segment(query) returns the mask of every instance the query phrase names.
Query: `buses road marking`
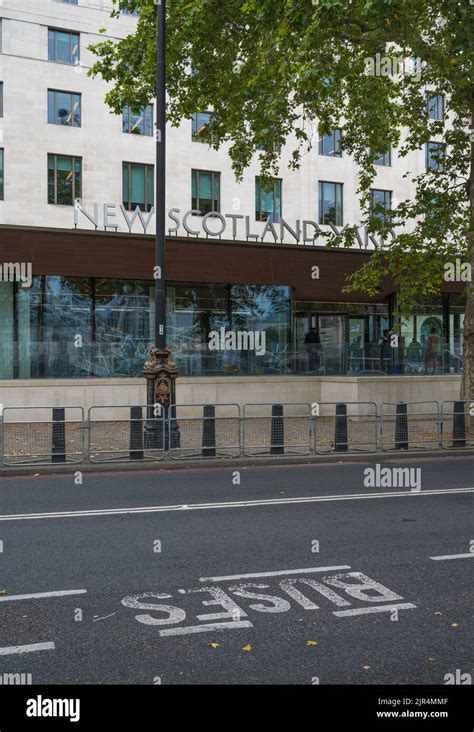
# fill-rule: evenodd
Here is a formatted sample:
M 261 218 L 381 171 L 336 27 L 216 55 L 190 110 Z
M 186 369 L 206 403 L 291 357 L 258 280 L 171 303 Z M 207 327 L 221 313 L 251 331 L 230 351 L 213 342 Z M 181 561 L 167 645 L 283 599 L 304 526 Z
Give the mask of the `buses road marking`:
M 338 566 L 331 566 L 307 568 L 278 571 L 261 572 L 236 575 L 232 575 L 212 577 L 203 577 L 199 578 L 199 582 L 216 581 L 223 581 L 249 578 L 256 577 L 285 576 L 295 574 L 318 572 L 337 570 L 351 569 L 349 565 L 340 565 Z
M 7 647 L 0 648 L 0 656 L 7 655 L 20 654 L 45 650 L 54 650 L 55 646 L 54 642 L 46 642 L 40 643 L 26 645 Z
M 363 608 L 356 608 L 340 611 L 333 611 L 334 616 L 345 617 L 381 612 L 391 612 L 392 610 L 411 609 L 416 609 L 416 605 L 412 603 L 401 603 L 382 606 L 375 606 Z
M 88 591 L 84 589 L 79 590 L 74 590 L 56 591 L 37 593 L 18 595 L 4 596 L 0 596 L 0 602 L 5 602 L 43 598 L 64 596 L 73 595 L 83 594 Z
M 474 493 L 474 487 L 467 488 L 453 488 L 417 491 L 397 491 L 368 494 L 341 494 L 333 496 L 311 496 L 280 499 L 265 499 L 250 501 L 244 501 L 167 505 L 161 506 L 120 508 L 74 511 L 52 512 L 25 514 L 9 514 L 0 516 L 0 521 L 4 521 L 44 519 L 89 517 L 115 515 L 152 513 L 182 511 L 205 510 L 239 508 L 251 508 L 265 506 L 304 504 L 309 503 L 360 500 L 369 500 L 381 498 L 390 498 L 443 495 L 466 493 Z
M 438 561 L 442 560 L 446 560 L 464 558 L 474 558 L 474 552 L 469 552 L 469 553 L 449 555 L 445 555 L 430 557 L 430 559 Z

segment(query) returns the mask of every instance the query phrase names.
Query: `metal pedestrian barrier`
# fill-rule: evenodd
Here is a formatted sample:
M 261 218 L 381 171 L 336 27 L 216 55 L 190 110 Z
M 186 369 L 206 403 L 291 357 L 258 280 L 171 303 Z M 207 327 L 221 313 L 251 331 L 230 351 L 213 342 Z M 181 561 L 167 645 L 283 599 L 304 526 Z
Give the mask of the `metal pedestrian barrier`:
M 288 403 L 280 404 L 250 403 L 244 405 L 242 424 L 242 442 L 244 456 L 261 456 L 290 454 L 301 455 L 310 454 L 312 447 L 311 405 L 304 403 Z
M 195 458 L 231 458 L 240 456 L 240 408 L 238 404 L 195 405 L 185 404 L 179 404 L 170 406 L 170 413 L 174 416 L 169 422 L 169 456 L 175 460 Z M 179 440 L 173 440 L 173 434 L 179 433 Z
M 474 447 L 474 401 L 460 401 L 443 401 L 441 407 L 440 423 L 441 445 L 444 449 L 454 449 L 458 448 Z
M 419 402 L 400 402 L 396 403 L 382 402 L 380 409 L 380 433 L 379 437 L 381 449 L 385 451 L 414 450 L 421 450 L 436 449 L 440 447 L 440 410 L 438 401 L 421 401 Z
M 317 454 L 325 454 L 335 452 L 376 452 L 378 445 L 377 435 L 378 429 L 377 405 L 373 402 L 357 402 L 335 403 L 325 402 L 313 404 L 314 424 L 314 449 Z
M 82 407 L 30 407 L 3 407 L 3 422 L 1 426 L 1 447 L 4 465 L 10 466 L 27 465 L 49 465 L 57 463 L 80 463 L 84 458 L 84 412 Z
M 165 457 L 166 427 L 163 410 L 156 406 L 137 405 L 139 406 L 92 406 L 88 412 L 88 451 L 90 463 L 100 463 L 118 461 L 126 462 L 136 460 L 151 461 L 161 460 Z

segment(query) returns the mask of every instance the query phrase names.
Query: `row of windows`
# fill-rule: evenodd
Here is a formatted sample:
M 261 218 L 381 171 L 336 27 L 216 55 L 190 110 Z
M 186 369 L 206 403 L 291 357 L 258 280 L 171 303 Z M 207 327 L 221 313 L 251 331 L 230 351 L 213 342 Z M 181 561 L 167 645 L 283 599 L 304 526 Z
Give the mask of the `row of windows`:
M 73 205 L 74 200 L 82 197 L 82 158 L 78 157 L 48 154 L 48 204 Z M 154 166 L 124 162 L 122 166 L 123 190 L 123 205 L 129 211 L 135 210 L 137 206 L 146 212 L 152 209 L 154 201 Z M 191 208 L 203 215 L 214 211 L 219 213 L 221 205 L 221 173 L 212 171 L 191 170 Z M 255 178 L 255 216 L 257 221 L 266 221 L 270 219 L 277 224 L 280 220 L 282 215 L 282 179 L 274 179 L 270 188 L 261 186 L 260 177 Z M 343 184 L 337 182 L 319 181 L 319 224 L 343 225 Z M 391 191 L 372 189 L 372 215 L 388 220 L 391 207 Z M 4 199 L 4 150 L 0 148 L 0 200 Z
M 138 16 L 138 10 L 133 10 L 123 9 L 121 12 L 125 15 L 129 15 Z M 78 0 L 61 0 L 59 1 L 65 4 L 68 4 L 77 6 L 78 4 Z

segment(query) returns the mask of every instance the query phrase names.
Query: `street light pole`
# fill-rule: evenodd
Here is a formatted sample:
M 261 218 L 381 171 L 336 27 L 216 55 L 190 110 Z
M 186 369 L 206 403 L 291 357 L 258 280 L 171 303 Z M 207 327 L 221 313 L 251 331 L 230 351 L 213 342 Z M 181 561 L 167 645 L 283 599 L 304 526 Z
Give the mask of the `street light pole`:
M 155 314 L 154 345 L 149 352 L 149 358 L 144 365 L 144 375 L 147 381 L 147 422 L 145 426 L 145 445 L 153 449 L 169 449 L 171 435 L 171 448 L 180 444 L 173 406 L 176 402 L 175 382 L 179 371 L 171 356 L 171 352 L 166 343 L 166 286 L 165 267 L 166 145 L 166 70 L 165 25 L 166 11 L 165 0 L 156 0 L 157 14 L 157 62 L 156 85 L 156 156 L 155 179 L 155 219 L 156 223 L 154 276 L 155 282 Z

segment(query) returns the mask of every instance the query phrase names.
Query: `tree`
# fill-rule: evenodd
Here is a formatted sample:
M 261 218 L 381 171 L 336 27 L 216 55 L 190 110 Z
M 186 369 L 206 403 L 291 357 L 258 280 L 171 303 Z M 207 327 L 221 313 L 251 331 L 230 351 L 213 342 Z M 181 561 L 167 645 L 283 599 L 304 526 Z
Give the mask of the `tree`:
M 359 169 L 359 193 L 365 214 L 360 224 L 367 224 L 370 231 L 386 234 L 388 225 L 396 235 L 350 278 L 346 288 L 376 295 L 384 278 L 390 276 L 399 291 L 397 317 L 407 316 L 421 299 L 439 291 L 447 264 L 458 259 L 474 268 L 474 194 L 473 171 L 474 135 L 472 69 L 472 23 L 474 6 L 467 0 L 167 0 L 168 117 L 174 126 L 198 110 L 213 109 L 212 119 L 205 132 L 213 148 L 227 142 L 236 178 L 240 179 L 259 145 L 263 177 L 277 174 L 280 148 L 291 135 L 297 140 L 290 164 L 296 168 L 313 140 L 313 124 L 316 119 L 320 135 L 342 126 L 341 148 L 354 157 Z M 93 48 L 98 59 L 90 71 L 112 84 L 105 101 L 119 114 L 126 103 L 138 109 L 154 98 L 156 38 L 154 0 L 116 0 L 116 14 L 125 9 L 140 11 L 136 33 L 121 41 L 104 40 Z M 431 167 L 416 176 L 407 169 L 415 188 L 414 198 L 396 203 L 388 218 L 369 210 L 370 187 L 376 171 L 374 161 L 378 155 L 396 147 L 401 158 L 435 140 L 443 143 L 430 148 Z M 474 282 L 468 283 L 464 327 L 464 363 L 461 397 L 474 400 Z M 431 119 L 426 109 L 443 93 L 446 107 L 441 119 Z M 342 238 L 348 247 L 354 227 L 346 227 L 341 236 L 326 234 L 329 247 Z

